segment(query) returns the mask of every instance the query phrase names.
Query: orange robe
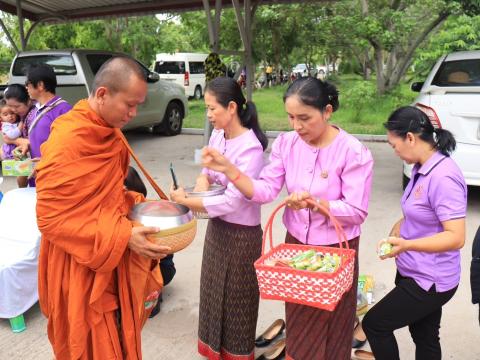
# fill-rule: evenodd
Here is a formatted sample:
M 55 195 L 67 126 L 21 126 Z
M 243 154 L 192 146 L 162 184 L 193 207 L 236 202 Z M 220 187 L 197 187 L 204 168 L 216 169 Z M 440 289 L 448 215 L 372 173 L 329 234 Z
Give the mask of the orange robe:
M 127 247 L 133 224 L 126 217 L 131 206 L 144 199 L 142 195 L 125 190 L 123 185 L 129 162 L 129 154 L 121 140 L 121 131 L 108 126 L 89 106 L 87 100 L 81 100 L 71 111 L 56 119 L 49 138 L 41 147 L 42 157 L 37 167 L 37 218 L 42 237 L 39 259 L 39 299 L 42 312 L 48 317 L 48 335 L 57 360 L 96 359 L 141 359 L 141 329 L 158 297 L 162 284 L 158 263 L 138 255 Z

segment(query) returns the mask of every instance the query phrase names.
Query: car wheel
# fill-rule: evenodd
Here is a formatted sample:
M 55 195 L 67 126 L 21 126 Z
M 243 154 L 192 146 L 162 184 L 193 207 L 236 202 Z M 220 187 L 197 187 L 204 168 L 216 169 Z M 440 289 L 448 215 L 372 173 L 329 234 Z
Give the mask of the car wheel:
M 199 85 L 195 87 L 194 94 L 194 99 L 199 100 L 202 98 L 202 90 L 201 85 L 200 87 Z
M 161 124 L 157 125 L 153 127 L 153 133 L 162 133 L 168 136 L 178 135 L 181 132 L 183 120 L 183 109 L 178 103 L 174 102 L 170 102 L 167 107 Z

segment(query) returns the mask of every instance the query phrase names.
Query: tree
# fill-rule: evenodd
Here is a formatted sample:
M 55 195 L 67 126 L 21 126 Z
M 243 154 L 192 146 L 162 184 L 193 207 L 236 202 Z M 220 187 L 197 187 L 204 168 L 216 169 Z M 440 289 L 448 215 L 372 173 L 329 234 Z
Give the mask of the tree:
M 453 16 L 447 19 L 441 29 L 436 33 L 432 35 L 425 45 L 417 49 L 413 64 L 415 68 L 415 72 L 417 76 L 425 77 L 429 72 L 431 68 L 441 55 L 455 51 L 480 50 L 480 16 L 469 16 L 464 14 L 457 16 Z
M 368 41 L 373 48 L 377 80 L 377 92 L 382 94 L 393 89 L 405 74 L 412 62 L 415 51 L 423 41 L 451 15 L 460 13 L 464 11 L 477 11 L 480 2 L 476 0 L 471 1 L 425 0 L 420 1 L 408 0 L 360 0 L 359 12 L 355 15 L 360 35 Z

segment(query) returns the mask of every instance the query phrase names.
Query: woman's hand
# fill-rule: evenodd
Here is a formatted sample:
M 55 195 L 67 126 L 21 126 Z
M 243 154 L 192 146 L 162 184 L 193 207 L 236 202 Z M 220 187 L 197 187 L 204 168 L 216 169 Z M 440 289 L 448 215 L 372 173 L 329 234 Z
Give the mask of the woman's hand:
M 311 205 L 308 204 L 306 200 L 309 199 L 313 199 L 309 193 L 305 191 L 301 192 L 293 192 L 287 197 L 285 201 L 287 207 L 296 210 L 298 210 L 306 208 L 311 208 Z
M 36 158 L 31 159 L 31 160 L 34 165 L 34 167 L 32 172 L 30 176 L 28 176 L 28 179 L 35 179 L 36 177 L 36 170 L 35 166 L 40 160 L 40 158 L 38 157 Z
M 173 184 L 170 189 L 170 199 L 175 202 L 180 204 L 184 203 L 183 202 L 186 198 L 186 194 L 184 188 L 180 187 L 175 190 L 173 188 Z
M 200 174 L 197 178 L 196 181 L 195 186 L 193 190 L 195 192 L 201 192 L 206 191 L 209 189 L 210 185 L 208 178 L 208 176 L 204 174 Z
M 402 218 L 394 224 L 389 234 L 389 236 L 396 237 L 400 237 L 400 227 L 402 223 L 403 219 L 404 218 Z
M 316 211 L 324 214 L 324 211 L 321 211 L 320 208 L 309 203 L 305 200 L 311 200 L 329 210 L 329 201 L 320 199 L 317 200 L 312 197 L 308 192 L 304 191 L 302 192 L 294 192 L 289 195 L 286 199 L 286 206 L 292 209 L 297 210 L 307 208 L 311 209 L 312 211 Z
M 233 168 L 235 168 L 226 157 L 222 155 L 216 150 L 212 148 L 206 147 L 202 149 L 202 166 L 209 168 L 209 169 L 223 173 L 225 173 Z
M 14 150 L 14 157 L 16 160 L 20 160 L 21 159 L 16 156 L 18 154 L 22 154 L 19 156 L 24 157 L 25 157 L 29 149 L 29 144 L 24 142 L 23 142 L 17 146 Z M 17 140 L 19 140 L 18 138 Z
M 396 257 L 403 252 L 408 251 L 409 241 L 402 238 L 400 237 L 390 236 L 386 239 L 383 239 L 378 242 L 377 247 L 377 253 L 380 254 L 380 249 L 383 243 L 388 243 L 392 245 L 392 247 L 389 253 L 379 257 L 383 260 L 389 258 Z

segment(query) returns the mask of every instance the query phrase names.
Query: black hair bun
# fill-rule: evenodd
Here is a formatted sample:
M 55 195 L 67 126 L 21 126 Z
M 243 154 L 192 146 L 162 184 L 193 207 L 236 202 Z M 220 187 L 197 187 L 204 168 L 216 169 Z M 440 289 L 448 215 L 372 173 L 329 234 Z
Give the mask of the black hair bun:
M 324 83 L 325 89 L 329 99 L 328 103 L 332 106 L 334 112 L 335 111 L 339 108 L 339 101 L 338 96 L 339 98 L 339 93 L 336 87 L 332 84 L 326 81 Z

